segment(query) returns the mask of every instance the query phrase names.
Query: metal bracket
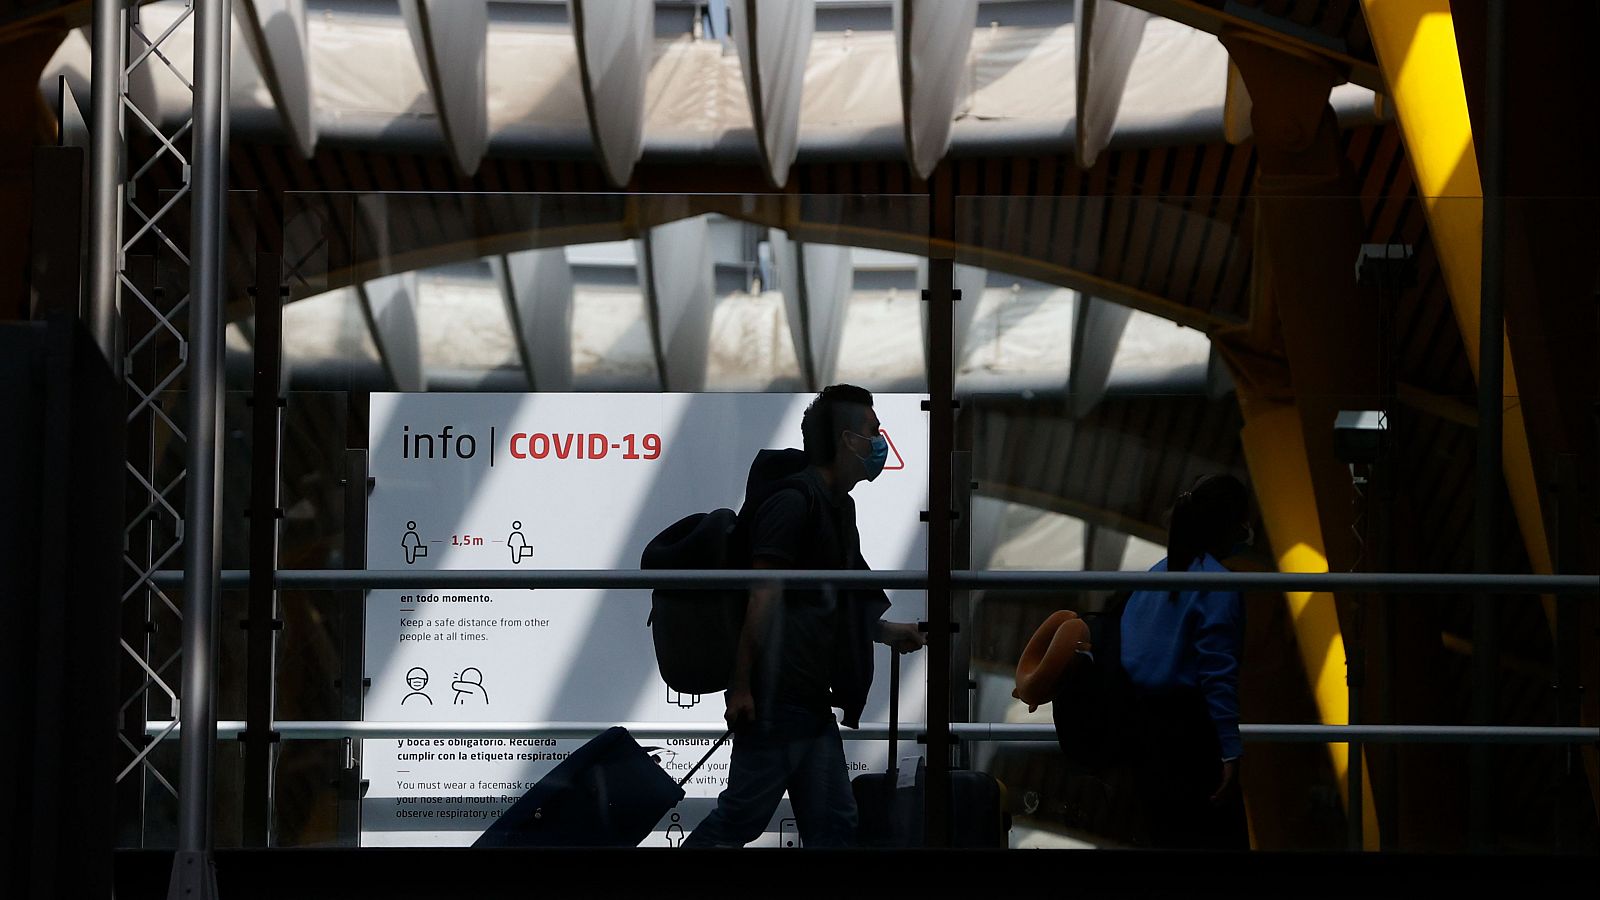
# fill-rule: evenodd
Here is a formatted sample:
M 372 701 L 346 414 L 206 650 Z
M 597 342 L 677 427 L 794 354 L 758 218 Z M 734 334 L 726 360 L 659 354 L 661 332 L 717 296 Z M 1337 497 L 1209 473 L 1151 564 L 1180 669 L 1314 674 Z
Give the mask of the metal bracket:
M 1375 288 L 1387 286 L 1402 290 L 1416 286 L 1417 266 L 1412 245 L 1394 243 L 1390 244 L 1363 244 L 1358 252 L 1356 263 L 1356 278 L 1358 286 Z
M 274 618 L 268 621 L 270 630 L 277 632 L 283 631 L 285 623 L 283 619 L 279 618 Z M 249 619 L 240 619 L 239 624 L 240 630 L 247 630 L 251 627 L 252 623 Z
M 174 857 L 169 883 L 168 897 L 194 898 L 192 900 L 213 900 L 219 896 L 213 860 L 209 852 L 201 851 L 180 851 Z

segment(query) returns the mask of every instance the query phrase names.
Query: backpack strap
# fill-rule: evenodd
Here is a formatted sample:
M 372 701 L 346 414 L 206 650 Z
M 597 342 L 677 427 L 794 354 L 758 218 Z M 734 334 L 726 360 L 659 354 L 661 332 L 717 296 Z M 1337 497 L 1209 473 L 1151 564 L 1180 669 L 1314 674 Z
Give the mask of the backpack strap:
M 1111 598 L 1100 612 L 1094 616 L 1094 621 L 1091 625 L 1092 651 L 1096 661 L 1121 669 L 1120 637 L 1120 625 L 1126 605 L 1132 596 L 1127 592 L 1121 592 Z

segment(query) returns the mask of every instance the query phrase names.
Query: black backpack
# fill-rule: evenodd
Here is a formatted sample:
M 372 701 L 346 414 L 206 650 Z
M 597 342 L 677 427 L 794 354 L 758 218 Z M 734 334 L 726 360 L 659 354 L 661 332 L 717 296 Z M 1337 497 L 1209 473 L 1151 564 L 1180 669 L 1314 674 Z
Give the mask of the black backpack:
M 749 596 L 748 587 L 725 588 L 657 589 L 652 594 L 652 610 L 646 625 L 650 627 L 660 673 L 668 686 L 679 693 L 705 695 L 727 689 L 733 669 Z M 803 450 L 762 450 L 753 462 L 747 480 L 745 505 L 739 514 L 727 507 L 684 517 L 661 532 L 646 545 L 641 558 L 641 569 L 748 569 L 751 564 L 749 540 L 750 521 L 763 502 L 779 490 L 802 485 L 795 479 L 808 465 Z
M 1130 717 L 1134 700 L 1131 682 L 1120 662 L 1120 622 L 1129 596 L 1124 594 L 1111 601 L 1102 613 L 1085 617 L 1089 625 L 1093 659 L 1081 660 L 1066 668 L 1052 706 L 1053 718 L 1061 750 L 1072 764 L 1091 772 L 1103 772 L 1126 760 L 1129 751 Z
M 745 618 L 748 592 L 746 588 L 704 589 L 657 589 L 652 593 L 652 610 L 648 619 L 660 672 L 667 685 L 679 693 L 704 695 L 725 689 L 734 665 L 739 636 Z M 641 567 L 645 569 L 732 569 L 749 567 L 748 544 L 736 514 L 726 507 L 707 513 L 696 513 L 674 523 L 651 540 L 642 554 Z

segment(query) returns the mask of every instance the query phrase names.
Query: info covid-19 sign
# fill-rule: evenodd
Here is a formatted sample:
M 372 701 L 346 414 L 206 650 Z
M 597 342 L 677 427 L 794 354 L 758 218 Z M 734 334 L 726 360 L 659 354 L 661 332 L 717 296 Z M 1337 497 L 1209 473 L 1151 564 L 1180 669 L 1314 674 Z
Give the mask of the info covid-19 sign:
M 421 394 L 372 395 L 367 562 L 372 569 L 636 569 L 649 538 L 685 515 L 740 505 L 750 463 L 760 449 L 801 446 L 800 421 L 811 394 Z M 646 590 L 377 590 L 365 602 L 366 721 L 437 724 L 506 723 L 537 729 L 553 725 L 653 723 L 721 723 L 724 698 L 676 694 L 660 679 L 647 622 L 651 602 Z M 362 844 L 369 846 L 469 845 L 500 813 L 584 740 L 471 735 L 364 740 L 362 752 Z M 878 395 L 874 406 L 892 447 L 884 474 L 854 489 L 864 559 L 876 569 L 924 569 L 928 423 L 919 395 Z M 726 780 L 728 747 L 721 749 L 685 788 L 688 797 L 661 822 L 645 845 L 676 846 L 712 807 Z M 684 774 L 711 744 L 703 737 L 643 741 L 675 778 Z M 900 702 L 909 719 L 922 719 L 925 657 L 907 657 Z M 845 741 L 852 775 L 884 769 L 886 746 L 880 741 Z M 863 721 L 887 721 L 886 648 L 877 647 L 879 670 Z M 893 621 L 926 618 L 921 592 L 891 592 Z M 798 840 L 785 802 L 762 842 L 792 847 Z

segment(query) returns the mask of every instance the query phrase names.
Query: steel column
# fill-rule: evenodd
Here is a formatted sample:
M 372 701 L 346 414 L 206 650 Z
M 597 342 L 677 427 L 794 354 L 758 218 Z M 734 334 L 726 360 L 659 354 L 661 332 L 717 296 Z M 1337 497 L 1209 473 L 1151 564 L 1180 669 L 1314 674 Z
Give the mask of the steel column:
M 251 578 L 247 619 L 247 731 L 240 736 L 245 748 L 243 835 L 246 846 L 271 846 L 273 794 L 272 764 L 277 735 L 271 728 L 274 714 L 276 639 L 281 627 L 274 576 L 277 564 L 280 509 L 279 456 L 281 438 L 282 380 L 282 307 L 281 266 L 279 254 L 261 248 L 282 233 L 271 214 L 266 194 L 256 197 L 258 237 L 254 290 L 255 334 L 253 353 L 251 496 L 249 513 Z
M 122 0 L 94 0 L 92 15 L 90 223 L 89 228 L 88 319 L 91 335 L 119 377 L 123 371 L 119 344 L 118 287 L 121 256 L 122 177 L 124 153 L 121 129 L 121 110 L 124 78 L 123 59 L 125 32 L 122 17 Z
M 217 616 L 220 594 L 219 566 L 221 453 L 218 442 L 221 431 L 223 375 L 224 279 L 228 73 L 231 4 L 225 0 L 196 0 L 193 159 L 193 196 L 191 222 L 188 417 L 184 561 L 183 671 L 181 694 L 182 722 L 178 842 L 168 897 L 215 897 L 214 872 L 211 865 L 213 762 L 216 739 L 216 678 Z
M 1487 7 L 1487 47 L 1482 168 L 1483 202 L 1482 272 L 1479 327 L 1479 377 L 1474 534 L 1474 568 L 1477 573 L 1494 572 L 1498 543 L 1497 527 L 1502 476 L 1504 337 L 1503 321 L 1505 225 L 1504 194 L 1506 7 L 1504 0 L 1489 0 Z M 1474 724 L 1486 725 L 1495 721 L 1497 710 L 1498 647 L 1496 597 L 1486 593 L 1475 597 L 1473 620 L 1472 712 Z M 1492 756 L 1490 748 L 1479 746 L 1472 749 L 1470 765 L 1469 830 L 1473 847 L 1481 852 L 1492 845 L 1493 799 Z
M 926 689 L 927 716 L 927 771 L 924 834 L 928 847 L 949 847 L 951 832 L 950 780 L 951 736 L 952 583 L 951 578 L 954 509 L 952 501 L 955 419 L 953 377 L 954 268 L 951 258 L 929 258 L 928 286 L 928 351 L 930 440 L 928 466 L 927 604 L 928 674 Z
M 1584 690 L 1580 640 L 1581 613 L 1576 596 L 1562 595 L 1556 598 L 1554 680 L 1556 695 L 1557 723 L 1562 726 L 1579 726 L 1582 718 L 1581 695 Z M 1578 456 L 1563 453 L 1558 459 L 1554 501 L 1555 570 L 1562 574 L 1576 574 L 1581 568 L 1581 544 L 1583 495 Z M 1558 850 L 1573 851 L 1582 849 L 1582 826 L 1570 805 L 1563 804 L 1556 814 L 1556 845 Z M 1583 793 L 1581 744 L 1564 747 L 1561 782 L 1569 792 Z
M 343 556 L 346 564 L 354 569 L 364 569 L 367 563 L 367 500 L 370 486 L 368 438 L 370 399 L 367 393 L 352 391 L 347 394 L 347 448 L 344 455 L 344 519 Z M 355 589 L 349 601 L 339 604 L 340 677 L 337 684 L 341 714 L 352 721 L 362 719 L 366 685 L 364 660 L 366 595 L 359 585 L 350 585 Z M 347 737 L 344 764 L 337 779 L 338 839 L 342 845 L 355 846 L 359 843 L 362 787 L 360 764 L 361 741 Z

